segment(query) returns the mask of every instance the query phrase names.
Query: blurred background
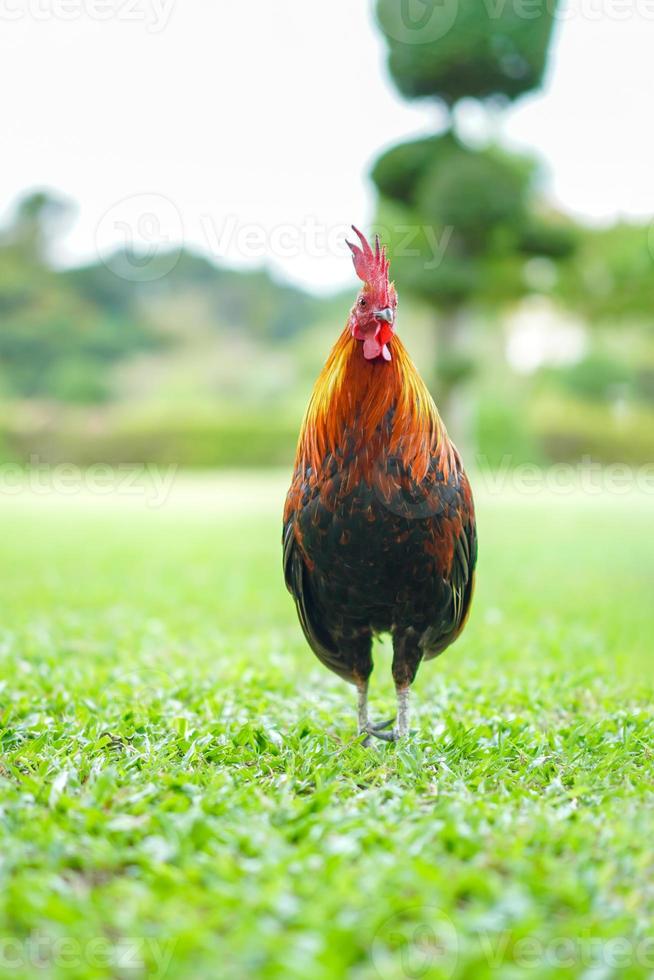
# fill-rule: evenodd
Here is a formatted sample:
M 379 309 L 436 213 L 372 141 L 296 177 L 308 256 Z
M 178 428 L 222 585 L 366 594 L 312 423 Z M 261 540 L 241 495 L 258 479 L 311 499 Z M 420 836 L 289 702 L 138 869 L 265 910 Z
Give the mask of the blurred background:
M 6 98 L 0 239 L 0 463 L 175 463 L 194 468 L 291 465 L 300 419 L 316 375 L 345 322 L 357 285 L 344 241 L 349 223 L 380 231 L 390 246 L 401 303 L 398 329 L 422 371 L 456 440 L 483 465 L 593 461 L 639 464 L 654 460 L 654 251 L 650 73 L 654 15 L 637 4 L 510 0 L 383 0 L 369 5 L 340 1 L 308 7 L 299 0 L 203 5 L 200 0 L 39 4 L 23 0 L 1 9 L 0 71 Z

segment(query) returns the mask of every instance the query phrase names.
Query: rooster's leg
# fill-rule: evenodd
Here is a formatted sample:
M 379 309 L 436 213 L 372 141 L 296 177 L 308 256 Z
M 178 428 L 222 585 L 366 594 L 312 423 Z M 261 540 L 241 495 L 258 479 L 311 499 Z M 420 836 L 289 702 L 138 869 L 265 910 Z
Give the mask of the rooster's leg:
M 364 734 L 368 736 L 372 735 L 376 735 L 392 725 L 396 719 L 392 718 L 384 722 L 374 724 L 370 722 L 368 712 L 368 680 L 357 683 L 357 704 L 358 730 L 360 735 Z
M 401 738 L 407 735 L 409 731 L 409 712 L 410 690 L 409 686 L 397 688 L 398 719 L 397 730 L 398 737 Z
M 368 708 L 368 689 L 369 685 L 367 679 L 366 681 L 357 683 L 357 706 L 358 728 L 359 734 L 367 733 L 369 725 Z
M 397 721 L 396 727 L 390 732 L 382 730 L 388 725 L 372 727 L 368 729 L 369 733 L 382 740 L 390 742 L 398 741 L 409 733 L 409 686 L 399 688 L 399 685 L 396 690 L 398 708 Z
M 409 734 L 409 716 L 410 686 L 415 678 L 422 657 L 422 653 L 416 632 L 410 629 L 403 632 L 395 634 L 393 638 L 394 652 L 392 671 L 396 689 L 398 711 L 396 727 L 391 732 L 381 731 L 370 732 L 384 741 L 397 741 Z

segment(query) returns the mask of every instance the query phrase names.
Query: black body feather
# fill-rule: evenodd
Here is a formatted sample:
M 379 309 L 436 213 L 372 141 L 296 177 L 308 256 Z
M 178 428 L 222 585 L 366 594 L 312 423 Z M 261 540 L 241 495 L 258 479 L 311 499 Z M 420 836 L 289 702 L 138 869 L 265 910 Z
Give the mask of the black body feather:
M 317 474 L 309 466 L 295 473 L 288 499 L 295 501 L 284 526 L 284 572 L 287 586 L 295 600 L 300 622 L 309 645 L 323 664 L 348 681 L 366 680 L 372 669 L 371 647 L 373 634 L 391 632 L 394 643 L 393 675 L 397 683 L 412 683 L 422 657 L 429 659 L 441 653 L 460 634 L 470 606 L 477 553 L 477 537 L 470 487 L 459 460 L 446 478 L 435 456 L 423 481 L 416 482 L 398 457 L 382 457 L 352 486 L 350 468 L 358 463 L 348 449 L 325 459 Z

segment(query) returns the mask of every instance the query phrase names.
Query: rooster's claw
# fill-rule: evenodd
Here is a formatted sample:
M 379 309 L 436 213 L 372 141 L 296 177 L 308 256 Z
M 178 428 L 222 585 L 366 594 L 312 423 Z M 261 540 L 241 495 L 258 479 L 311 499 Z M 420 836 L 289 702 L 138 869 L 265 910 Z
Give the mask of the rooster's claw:
M 368 725 L 360 734 L 365 735 L 366 736 L 362 744 L 365 746 L 371 745 L 371 736 L 385 740 L 392 740 L 391 733 L 386 732 L 385 729 L 387 729 L 395 723 L 395 717 L 394 717 L 386 721 Z
M 370 744 L 369 741 L 370 736 L 374 736 L 374 737 L 387 742 L 396 742 L 400 737 L 396 729 L 390 731 L 386 731 L 380 728 L 370 729 L 368 738 L 364 744 Z
M 363 745 L 369 745 L 371 736 L 390 743 L 397 742 L 410 735 L 416 735 L 417 731 L 415 728 L 402 734 L 396 727 L 391 731 L 382 730 L 388 727 L 392 723 L 390 722 L 382 726 L 371 726 L 369 730 L 369 734 Z
M 388 728 L 395 723 L 396 718 L 394 715 L 393 717 L 384 722 L 380 722 L 375 724 L 370 724 L 367 730 L 370 733 L 374 733 L 382 731 Z

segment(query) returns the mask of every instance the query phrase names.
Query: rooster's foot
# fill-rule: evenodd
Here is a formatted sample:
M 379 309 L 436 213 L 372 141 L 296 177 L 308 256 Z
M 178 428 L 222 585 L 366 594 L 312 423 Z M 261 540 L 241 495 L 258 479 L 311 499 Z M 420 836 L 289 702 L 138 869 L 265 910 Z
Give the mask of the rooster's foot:
M 400 740 L 402 736 L 396 727 L 389 731 L 385 730 L 393 722 L 389 722 L 386 726 L 375 726 L 370 728 L 368 736 L 364 744 L 369 745 L 371 736 L 383 741 L 390 742 L 395 742 Z
M 386 738 L 388 734 L 384 731 L 394 724 L 396 718 L 394 717 L 386 721 L 373 724 L 374 723 L 368 723 L 365 728 L 361 729 L 359 734 L 366 736 L 362 744 L 365 746 L 371 745 L 371 737 Z
M 370 735 L 387 742 L 396 742 L 401 741 L 407 737 L 418 734 L 418 729 L 412 729 L 403 733 L 396 728 L 391 731 L 386 731 L 382 730 L 370 731 L 369 735 L 364 744 L 370 745 Z
M 370 731 L 369 734 L 364 743 L 366 745 L 371 744 L 370 737 L 374 737 L 383 741 L 390 742 L 395 742 L 399 740 L 400 736 L 397 729 L 393 728 L 391 731 L 379 730 Z

